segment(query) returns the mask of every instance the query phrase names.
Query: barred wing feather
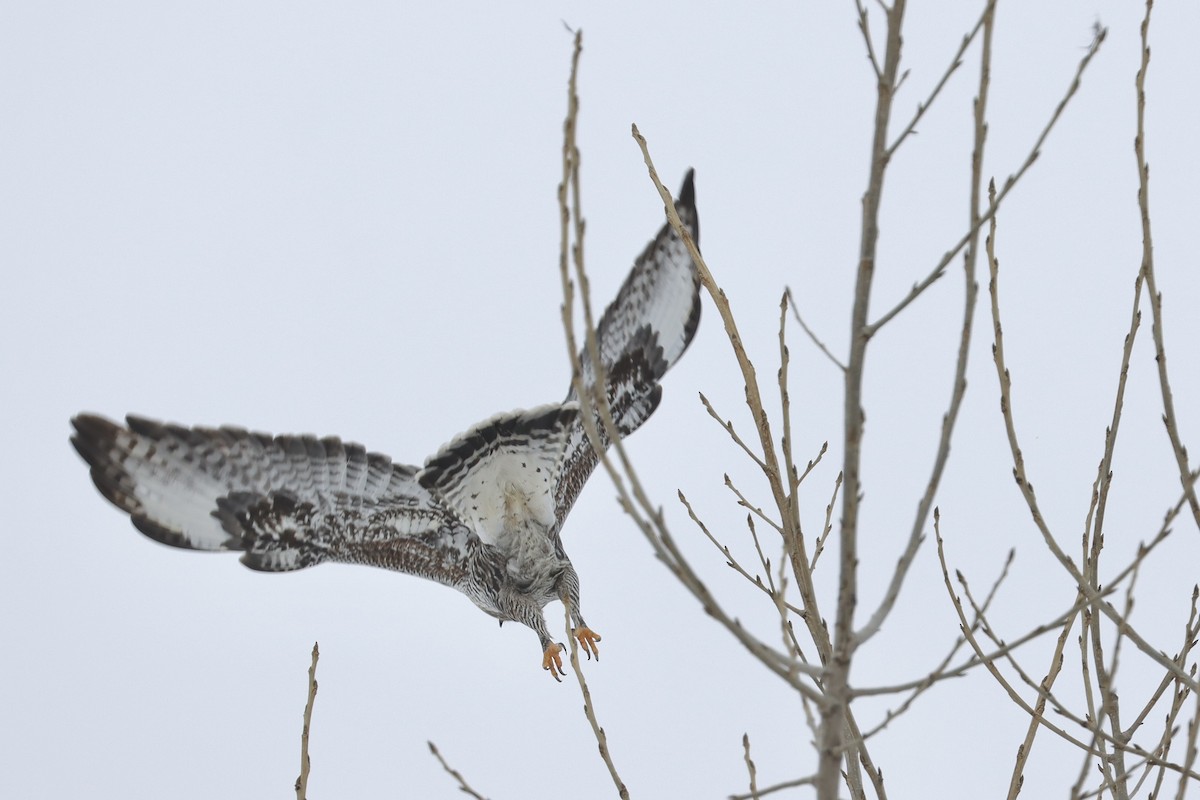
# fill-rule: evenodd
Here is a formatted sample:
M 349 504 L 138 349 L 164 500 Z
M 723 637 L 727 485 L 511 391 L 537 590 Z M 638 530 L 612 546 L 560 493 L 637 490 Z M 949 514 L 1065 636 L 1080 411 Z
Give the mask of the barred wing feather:
M 613 302 L 608 306 L 597 326 L 597 342 L 600 361 L 606 374 L 606 394 L 615 424 L 622 438 L 633 432 L 655 411 L 661 398 L 660 378 L 684 353 L 698 328 L 701 308 L 698 273 L 684 240 L 666 223 L 638 258 Z M 599 460 L 580 421 L 571 432 L 563 465 L 556 490 L 559 529 Z M 697 246 L 699 241 L 699 224 L 695 204 L 694 173 L 689 169 L 675 204 L 681 220 Z M 580 356 L 584 386 L 595 386 L 596 376 L 585 346 Z M 596 419 L 604 446 L 609 445 L 601 423 Z M 573 385 L 566 396 L 569 401 L 578 399 Z
M 275 571 L 295 570 L 328 560 L 370 563 L 406 571 L 403 556 L 407 553 L 419 562 L 420 574 L 445 583 L 455 583 L 472 534 L 416 480 L 416 468 L 392 463 L 388 457 L 333 437 L 271 436 L 233 427 L 210 428 L 167 425 L 130 415 L 124 427 L 99 416 L 83 414 L 73 419 L 75 448 L 90 465 L 93 482 L 104 497 L 129 514 L 137 530 L 167 545 L 196 550 L 243 551 L 242 562 L 254 570 Z

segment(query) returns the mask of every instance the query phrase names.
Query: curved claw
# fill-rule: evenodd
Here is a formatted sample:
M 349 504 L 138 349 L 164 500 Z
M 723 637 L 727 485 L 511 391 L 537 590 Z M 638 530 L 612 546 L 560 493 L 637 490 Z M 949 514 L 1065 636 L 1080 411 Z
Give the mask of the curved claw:
M 565 675 L 565 671 L 562 664 L 561 654 L 563 646 L 552 641 L 545 649 L 543 657 L 542 669 L 549 671 L 556 681 L 561 682 L 561 675 Z
M 586 653 L 589 660 L 594 656 L 598 662 L 599 656 L 597 644 L 603 637 L 586 626 L 574 629 L 573 634 L 578 641 L 581 649 Z

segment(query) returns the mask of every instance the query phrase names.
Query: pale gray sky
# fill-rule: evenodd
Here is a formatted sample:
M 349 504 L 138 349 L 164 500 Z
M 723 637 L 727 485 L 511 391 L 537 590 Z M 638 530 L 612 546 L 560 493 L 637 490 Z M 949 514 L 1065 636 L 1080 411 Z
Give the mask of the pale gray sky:
M 529 630 L 497 625 L 449 589 L 383 571 L 333 565 L 290 575 L 254 575 L 230 557 L 191 554 L 150 543 L 99 497 L 68 442 L 68 418 L 79 410 L 272 431 L 336 434 L 413 464 L 491 413 L 560 399 L 569 376 L 559 322 L 557 185 L 571 41 L 562 21 L 585 30 L 580 119 L 587 257 L 598 302 L 605 303 L 661 220 L 661 207 L 628 129 L 636 121 L 670 187 L 694 166 L 704 254 L 732 301 L 764 384 L 775 374 L 779 293 L 791 285 L 808 323 L 844 354 L 875 89 L 851 3 L 516 4 L 204 3 L 11 3 L 0 16 L 0 251 L 7 288 L 0 296 L 0 394 L 10 426 L 0 484 L 6 511 L 0 577 L 0 797 L 255 798 L 291 796 L 310 645 L 323 647 L 312 743 L 312 797 L 458 797 L 425 746 L 430 738 L 478 790 L 494 798 L 613 795 L 573 683 L 551 683 Z M 1066 88 L 1099 20 L 1111 33 L 1040 160 L 1000 213 L 1001 288 L 1017 410 L 1033 482 L 1064 548 L 1077 550 L 1112 399 L 1141 251 L 1133 145 L 1140 6 L 1131 2 L 1006 0 L 998 11 L 986 175 L 1014 172 Z M 814 763 L 799 703 L 685 596 L 616 507 L 607 477 L 597 475 L 576 507 L 566 533 L 589 621 L 605 636 L 602 662 L 585 666 L 613 754 L 634 797 L 723 797 L 746 786 L 740 739 L 748 731 L 763 785 L 808 773 Z M 950 387 L 963 284 L 957 268 L 880 334 L 869 360 L 861 609 L 873 610 L 911 524 Z M 679 488 L 737 551 L 752 559 L 743 517 L 721 482 L 726 471 L 759 503 L 769 499 L 752 468 L 702 410 L 699 391 L 746 429 L 739 374 L 708 300 L 696 342 L 666 380 L 663 406 L 629 444 L 674 533 L 729 609 L 766 637 L 776 636 L 772 607 L 730 572 L 674 500 Z M 1175 396 L 1185 442 L 1200 454 L 1200 279 L 1195 256 L 1200 8 L 1177 0 L 1155 8 L 1147 122 L 1155 244 Z M 1014 575 L 996 602 L 995 623 L 1010 638 L 1070 607 L 1075 590 L 1044 549 L 1014 487 L 1000 420 L 985 297 L 980 307 L 966 404 L 939 502 L 951 559 L 982 589 L 1015 545 Z M 979 66 L 975 48 L 889 173 L 874 308 L 892 306 L 962 233 L 967 214 L 971 105 Z M 1002 796 L 1026 720 L 983 673 L 942 687 L 872 742 L 892 797 Z M 1107 525 L 1111 568 L 1152 535 L 1180 489 L 1164 435 L 1145 302 Z M 893 618 L 855 663 L 856 685 L 915 679 L 931 668 L 957 631 L 928 542 Z M 832 447 L 803 490 L 806 529 L 818 531 L 840 458 L 840 376 L 794 326 L 790 329 L 797 460 Z M 978 13 L 978 2 L 912 2 L 897 123 L 925 97 Z M 1185 523 L 1147 570 L 1134 619 L 1162 650 L 1176 649 L 1200 555 L 1196 528 Z M 1058 797 L 1075 778 L 1080 759 L 1046 735 L 1032 758 L 1025 794 Z M 1130 702 L 1155 681 L 1130 649 L 1120 668 Z M 1047 640 L 1022 653 L 1038 678 L 1049 664 Z M 873 723 L 892 702 L 870 702 L 859 717 Z M 833 591 L 832 554 L 818 576 Z

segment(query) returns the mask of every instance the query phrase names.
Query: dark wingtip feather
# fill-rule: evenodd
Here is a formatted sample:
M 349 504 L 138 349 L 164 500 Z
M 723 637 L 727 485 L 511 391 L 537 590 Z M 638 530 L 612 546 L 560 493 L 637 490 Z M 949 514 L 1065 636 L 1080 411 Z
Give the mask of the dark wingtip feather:
M 695 209 L 695 199 L 694 178 L 695 172 L 694 168 L 689 168 L 684 178 L 682 186 L 679 193 L 677 205 L 681 205 L 693 210 Z
M 695 205 L 694 168 L 689 168 L 686 174 L 676 202 L 676 208 L 684 217 L 685 224 L 690 222 L 691 234 L 694 242 L 699 248 L 699 221 Z
M 126 424 L 131 431 L 141 436 L 157 440 L 163 438 L 166 431 L 163 424 L 153 420 L 132 414 L 126 415 Z
M 92 469 L 92 476 L 98 487 L 108 497 L 102 484 L 103 473 L 113 468 L 111 453 L 120 427 L 106 418 L 91 414 L 79 414 L 71 419 L 71 423 L 76 433 L 70 437 L 70 442 L 78 454 Z M 110 501 L 120 505 L 110 497 Z
M 101 416 L 82 412 L 71 419 L 71 423 L 76 432 L 69 440 L 83 459 L 93 466 L 103 459 L 103 455 L 114 440 L 119 429 L 118 425 Z
M 117 438 L 122 429 L 118 424 L 98 415 L 83 413 L 72 418 L 71 423 L 76 432 L 69 440 L 76 451 L 90 467 L 90 476 L 95 486 L 102 496 L 115 506 L 131 514 L 140 512 L 140 505 L 132 496 L 133 486 L 126 471 L 114 458 Z

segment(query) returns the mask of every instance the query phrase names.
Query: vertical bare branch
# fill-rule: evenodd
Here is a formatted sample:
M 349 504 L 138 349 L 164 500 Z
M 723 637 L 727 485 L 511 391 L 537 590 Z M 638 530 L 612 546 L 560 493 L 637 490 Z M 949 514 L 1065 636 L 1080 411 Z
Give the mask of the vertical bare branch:
M 311 663 L 308 673 L 308 689 L 307 700 L 303 717 L 303 724 L 301 740 L 301 766 L 299 775 L 295 783 L 295 789 L 297 796 L 297 800 L 307 800 L 307 787 L 310 771 L 310 760 L 308 748 L 312 713 L 318 686 L 315 676 L 319 655 L 318 643 L 314 642 L 311 658 Z
M 597 741 L 599 753 L 607 768 L 619 796 L 623 800 L 628 800 L 629 792 L 620 776 L 609 751 L 606 733 L 597 720 L 589 689 L 578 660 L 578 644 L 572 632 L 571 621 L 571 606 L 569 598 L 565 594 L 562 599 L 564 608 L 565 625 L 570 654 L 570 664 L 579 684 L 584 703 L 584 712 Z
M 585 225 L 582 215 L 579 179 L 580 152 L 575 141 L 579 103 L 576 87 L 579 62 L 582 50 L 582 31 L 576 31 L 568 87 L 568 110 L 564 123 L 563 160 L 563 176 L 558 188 L 561 232 L 560 267 L 564 293 L 563 318 L 568 347 L 573 366 L 573 384 L 579 388 L 580 373 L 571 317 L 573 292 L 568 269 L 569 252 L 573 259 L 584 300 L 583 305 L 589 355 L 597 375 L 596 386 L 603 386 L 605 382 L 596 344 L 595 329 L 587 296 L 587 281 L 583 263 L 583 240 Z M 567 637 L 570 644 L 570 663 L 579 683 L 584 700 L 584 712 L 597 740 L 599 753 L 608 770 L 620 797 L 627 800 L 629 795 L 609 752 L 606 735 L 596 719 L 589 689 L 578 662 L 578 645 L 571 629 L 571 610 L 569 598 L 564 595 L 563 600 Z M 570 221 L 574 218 L 574 243 L 572 247 Z M 592 419 L 591 411 L 585 408 L 583 416 Z M 571 191 L 570 204 L 567 195 L 569 187 Z M 597 439 L 590 437 L 594 447 Z
M 1187 743 L 1186 754 L 1184 764 L 1185 774 L 1181 775 L 1177 789 L 1176 800 L 1184 800 L 1189 780 L 1189 774 L 1196 762 L 1198 749 L 1197 744 L 1200 728 L 1200 695 L 1197 695 L 1194 702 L 1195 709 L 1192 718 L 1188 721 Z
M 938 81 L 925 101 L 919 103 L 916 111 L 907 125 L 888 148 L 888 157 L 892 156 L 903 143 L 914 131 L 917 125 L 934 102 L 953 74 L 962 64 L 963 57 L 971 43 L 983 28 L 987 19 L 994 16 L 994 2 L 988 2 L 983 12 L 973 28 L 963 37 L 959 47 L 946 70 Z M 986 46 L 989 51 L 987 59 L 990 63 L 990 43 Z
M 884 178 L 888 164 L 887 138 L 899 68 L 902 40 L 901 33 L 906 5 L 905 0 L 895 0 L 886 13 L 887 26 L 885 51 L 877 82 L 877 94 L 868 183 L 863 197 L 860 248 L 851 319 L 849 348 L 844 380 L 842 521 L 839 536 L 839 578 L 831 655 L 824 684 L 826 700 L 821 706 L 821 721 L 818 733 L 817 797 L 821 800 L 835 800 L 846 744 L 844 738 L 850 694 L 849 673 L 855 642 L 853 622 L 857 599 L 858 515 L 861 498 L 861 448 L 864 420 L 862 397 L 866 348 L 868 341 L 869 303 L 879 235 L 878 221 Z
M 1153 0 L 1146 0 L 1146 12 L 1141 25 L 1141 65 L 1136 78 L 1137 102 L 1137 131 L 1135 145 L 1139 182 L 1138 199 L 1143 237 L 1143 250 L 1141 274 L 1145 276 L 1146 286 L 1150 294 L 1153 321 L 1152 328 L 1164 412 L 1163 419 L 1177 463 L 1181 481 L 1196 523 L 1200 528 L 1200 505 L 1193 482 L 1189 480 L 1190 472 L 1187 450 L 1181 440 L 1168 373 L 1163 330 L 1162 296 L 1158 289 L 1155 275 L 1148 193 L 1149 189 L 1149 170 L 1145 154 L 1145 81 L 1150 59 L 1148 33 Z
M 746 796 L 754 800 L 760 800 L 761 796 L 757 787 L 757 782 L 756 767 L 751 757 L 749 735 L 744 733 L 743 738 L 744 760 L 747 767 L 749 778 L 749 794 Z
M 983 31 L 979 88 L 974 104 L 974 144 L 971 161 L 968 227 L 973 233 L 964 256 L 964 280 L 965 292 L 962 326 L 950 401 L 943 418 L 940 436 L 930 477 L 920 501 L 905 549 L 902 553 L 878 608 L 856 635 L 859 645 L 878 632 L 894 606 L 923 537 L 923 531 L 949 457 L 951 442 L 966 388 L 966 376 L 978 289 L 976 271 L 981 213 L 983 155 L 987 132 L 986 113 L 990 77 L 994 23 L 995 0 L 988 0 L 981 22 Z
M 869 62 L 871 64 L 877 79 L 881 78 L 881 72 L 878 60 L 875 51 L 869 28 L 869 19 L 867 10 L 860 0 L 855 0 L 858 17 L 858 26 L 863 36 Z

